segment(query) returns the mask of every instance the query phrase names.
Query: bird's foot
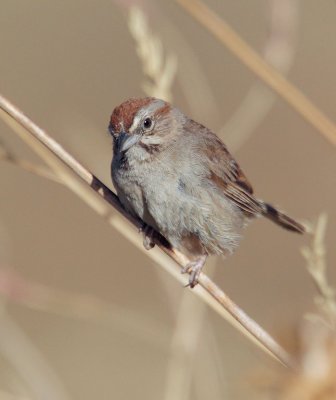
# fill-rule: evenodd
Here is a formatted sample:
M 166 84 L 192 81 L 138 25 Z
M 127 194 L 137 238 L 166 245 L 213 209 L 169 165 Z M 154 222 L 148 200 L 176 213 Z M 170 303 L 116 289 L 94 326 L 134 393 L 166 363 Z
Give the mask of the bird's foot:
M 198 259 L 194 261 L 189 262 L 181 271 L 182 274 L 186 273 L 190 273 L 189 279 L 189 283 L 185 286 L 190 286 L 190 288 L 192 288 L 198 284 L 198 279 L 199 277 L 206 260 L 207 256 L 208 255 L 203 255 Z
M 144 223 L 142 227 L 138 230 L 143 233 L 143 244 L 146 250 L 148 250 L 152 249 L 155 245 L 154 238 L 155 234 L 155 230 L 151 227 L 148 225 Z

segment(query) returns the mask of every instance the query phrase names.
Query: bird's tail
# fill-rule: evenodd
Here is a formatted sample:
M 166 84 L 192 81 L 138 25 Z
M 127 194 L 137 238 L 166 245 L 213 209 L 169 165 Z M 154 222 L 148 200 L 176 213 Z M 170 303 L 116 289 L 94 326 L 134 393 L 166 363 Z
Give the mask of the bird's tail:
M 265 203 L 263 203 L 263 215 L 277 224 L 288 230 L 292 231 L 303 234 L 302 233 L 306 232 L 306 228 L 301 224 L 275 208 L 269 204 Z

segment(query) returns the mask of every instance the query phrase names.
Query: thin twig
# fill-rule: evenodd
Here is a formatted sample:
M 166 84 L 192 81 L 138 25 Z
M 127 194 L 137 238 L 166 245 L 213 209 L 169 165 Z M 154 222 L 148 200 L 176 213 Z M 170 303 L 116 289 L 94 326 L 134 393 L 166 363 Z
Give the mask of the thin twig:
M 314 127 L 331 143 L 336 147 L 336 127 L 333 122 L 312 103 L 305 95 L 278 72 L 268 64 L 222 19 L 211 10 L 200 0 L 174 0 L 180 5 L 220 41 L 246 66 L 279 95 L 285 100 L 308 122 Z
M 112 326 L 120 330 L 125 334 L 133 335 L 142 340 L 158 347 L 162 347 L 165 340 L 164 335 L 158 335 L 157 332 L 163 331 L 163 327 L 155 320 L 131 311 L 118 305 L 104 301 L 91 295 L 73 293 L 55 288 L 30 280 L 11 268 L 5 267 L 0 267 L 0 298 L 7 302 L 18 304 L 27 308 L 71 318 L 81 319 L 96 323 Z
M 62 183 L 61 179 L 58 178 L 54 173 L 43 166 L 31 162 L 17 157 L 10 152 L 0 143 L 0 161 L 5 161 L 26 171 L 33 174 L 53 181 L 57 183 Z
M 296 39 L 298 28 L 299 0 L 268 0 L 268 13 L 270 14 L 267 20 L 269 21 L 268 31 L 269 33 L 262 54 L 263 59 L 274 68 L 284 75 L 287 74 L 293 62 L 296 46 Z M 230 151 L 235 152 L 242 147 L 255 131 L 257 127 L 265 118 L 271 110 L 274 105 L 277 98 L 276 93 L 257 79 L 253 84 L 241 102 L 236 110 L 219 132 L 224 139 Z
M 110 217 L 111 211 L 109 205 L 120 213 L 137 228 L 141 228 L 142 222 L 128 214 L 123 208 L 117 196 L 97 178 L 86 169 L 43 130 L 39 127 L 6 99 L 0 95 L 0 118 L 8 125 L 45 160 L 48 165 L 62 178 L 67 186 L 95 209 L 95 211 L 113 223 L 114 217 Z M 286 366 L 294 366 L 293 361 L 289 355 L 276 341 L 245 313 L 210 279 L 203 272 L 199 278 L 199 285 L 194 289 L 194 293 L 198 295 L 218 312 L 231 322 L 262 348 Z M 158 234 L 154 241 L 159 247 L 182 267 L 190 261 L 181 253 L 170 247 L 164 238 Z M 98 201 L 97 194 L 101 197 L 105 201 Z M 171 273 L 172 268 L 168 269 Z M 148 254 L 151 256 L 152 251 Z

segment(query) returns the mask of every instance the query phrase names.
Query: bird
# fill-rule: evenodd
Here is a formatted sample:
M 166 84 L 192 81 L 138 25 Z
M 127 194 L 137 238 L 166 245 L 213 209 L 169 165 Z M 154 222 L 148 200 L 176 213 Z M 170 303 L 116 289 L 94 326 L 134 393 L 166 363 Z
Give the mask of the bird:
M 166 101 L 152 97 L 130 98 L 113 109 L 108 128 L 113 140 L 113 154 L 111 166 L 112 181 L 123 207 L 132 215 L 143 220 L 144 247 L 148 250 L 154 246 L 153 237 L 154 232 L 158 232 L 175 248 L 187 256 L 190 261 L 181 271 L 189 274 L 189 285 L 192 289 L 197 282 L 208 255 L 229 255 L 237 248 L 245 228 L 251 220 L 257 217 L 265 217 L 287 230 L 299 233 L 305 233 L 305 226 L 270 204 L 256 197 L 252 187 L 239 165 L 220 138 L 212 131 L 189 117 Z

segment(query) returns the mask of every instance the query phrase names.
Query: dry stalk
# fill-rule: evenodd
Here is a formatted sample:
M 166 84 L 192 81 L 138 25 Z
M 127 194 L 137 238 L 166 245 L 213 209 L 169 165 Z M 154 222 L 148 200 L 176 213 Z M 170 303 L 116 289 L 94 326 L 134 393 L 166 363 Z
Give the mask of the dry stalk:
M 165 400 L 180 400 L 189 398 L 192 391 L 192 381 L 194 370 L 194 361 L 200 345 L 200 338 L 204 319 L 205 319 L 207 309 L 205 303 L 200 304 L 194 296 L 190 296 L 190 294 L 187 290 L 183 295 L 178 308 L 175 323 L 175 327 L 170 345 L 170 356 L 167 364 L 164 397 Z M 216 259 L 212 259 L 209 263 L 215 263 Z
M 48 361 L 21 328 L 15 322 L 5 310 L 1 310 L 0 321 L 1 326 L 0 333 L 0 348 L 1 358 L 7 360 L 18 375 L 23 384 L 30 397 L 24 397 L 25 399 L 29 398 L 39 400 L 49 399 L 52 400 L 70 400 L 70 396 L 60 379 L 51 366 Z
M 299 366 L 296 371 L 291 371 L 287 370 L 285 374 L 272 378 L 273 383 L 272 385 L 273 393 L 277 393 L 277 397 L 271 396 L 274 398 L 284 400 L 335 400 L 336 396 L 336 341 L 335 332 L 330 331 L 326 326 L 309 321 L 305 321 L 300 334 L 300 350 L 298 356 L 298 362 Z
M 162 330 L 157 321 L 124 308 L 119 305 L 109 303 L 90 295 L 71 293 L 61 290 L 30 280 L 9 268 L 4 267 L 0 267 L 0 299 L 23 306 L 29 309 L 51 313 L 64 317 L 80 319 L 111 326 L 120 330 L 124 333 L 134 335 L 143 341 L 162 348 L 163 342 L 162 336 L 157 335 L 158 331 Z
M 172 97 L 171 88 L 176 73 L 177 65 L 177 57 L 173 54 L 168 54 L 164 59 L 163 48 L 160 39 L 151 32 L 148 25 L 146 17 L 142 10 L 136 6 L 132 6 L 129 11 L 128 26 L 131 33 L 136 43 L 136 48 L 137 54 L 142 64 L 143 72 L 150 79 L 142 84 L 143 91 L 150 96 L 160 98 L 170 102 Z
M 318 313 L 306 315 L 299 332 L 298 367 L 294 372 L 288 370 L 277 378 L 272 377 L 273 387 L 278 393 L 277 399 L 286 400 L 334 400 L 336 396 L 336 317 L 335 291 L 329 284 L 326 276 L 327 268 L 326 259 L 325 236 L 327 224 L 327 217 L 324 212 L 319 217 L 315 226 L 310 226 L 310 231 L 313 235 L 312 244 L 301 249 L 303 255 L 307 263 L 307 269 L 318 291 L 315 301 L 318 309 Z
M 170 345 L 170 352 L 166 370 L 165 385 L 163 392 L 164 394 L 164 400 L 179 400 L 191 398 L 192 386 L 192 379 L 194 371 L 193 367 L 195 362 L 195 358 L 199 344 L 201 331 L 203 323 L 204 315 L 206 311 L 206 304 L 200 304 L 194 296 L 184 294 L 178 308 L 177 315 L 175 322 L 175 326 Z
M 97 178 L 93 175 L 68 153 L 52 138 L 5 98 L 0 95 L 0 117 L 14 132 L 41 156 L 44 160 L 72 191 L 76 193 L 82 200 L 86 202 L 100 215 L 113 224 L 116 218 L 111 216 L 111 206 L 121 214 L 138 229 L 142 226 L 141 221 L 130 216 L 123 208 L 117 196 Z M 199 285 L 192 291 L 199 297 L 228 320 L 251 340 L 286 366 L 294 366 L 293 361 L 289 355 L 275 340 L 244 312 L 208 277 L 203 272 L 199 279 Z M 168 245 L 164 238 L 158 234 L 155 241 L 158 247 L 182 267 L 188 263 L 188 259 L 184 255 Z M 176 269 L 169 268 L 160 256 L 154 250 L 146 254 L 159 260 L 162 267 L 176 276 Z M 120 224 L 128 238 L 131 231 L 125 224 Z
M 262 56 L 266 62 L 283 74 L 287 74 L 292 64 L 295 52 L 299 10 L 299 0 L 268 0 L 269 26 L 268 28 L 269 34 L 262 52 Z M 261 82 L 258 79 L 251 87 L 237 109 L 225 124 L 220 131 L 220 135 L 224 138 L 226 143 L 232 152 L 236 152 L 250 137 L 261 122 L 271 110 L 277 98 L 276 94 Z
M 336 146 L 336 127 L 333 122 L 316 107 L 305 95 L 265 61 L 222 19 L 212 11 L 200 0 L 174 0 L 181 6 L 222 43 L 247 67 L 258 77 L 279 95 L 323 136 L 332 144 Z
M 207 320 L 206 328 L 202 337 L 201 347 L 198 351 L 198 359 L 202 361 L 196 365 L 195 377 L 193 384 L 194 393 L 197 393 L 199 399 L 205 399 L 209 398 L 209 388 L 211 388 L 211 397 L 215 399 L 229 399 L 231 398 L 228 393 L 228 385 L 229 381 L 228 376 L 228 372 L 231 367 L 231 363 L 227 362 L 228 358 L 222 356 L 223 353 L 221 344 L 219 343 L 215 328 L 211 321 Z
M 325 236 L 327 224 L 327 215 L 323 213 L 319 217 L 316 225 L 313 231 L 313 238 L 311 247 L 306 246 L 301 249 L 301 252 L 307 263 L 307 269 L 312 279 L 319 294 L 315 298 L 315 302 L 320 312 L 320 316 L 316 315 L 309 315 L 309 319 L 314 318 L 314 319 L 323 317 L 323 321 L 328 324 L 329 327 L 335 329 L 336 327 L 336 307 L 335 290 L 329 285 L 327 277 L 326 252 L 325 243 Z
M 24 170 L 28 172 L 47 179 L 54 181 L 58 183 L 63 183 L 53 172 L 41 165 L 38 165 L 27 160 L 22 159 L 17 157 L 11 152 L 6 149 L 4 145 L 0 144 L 0 161 L 5 161 Z

